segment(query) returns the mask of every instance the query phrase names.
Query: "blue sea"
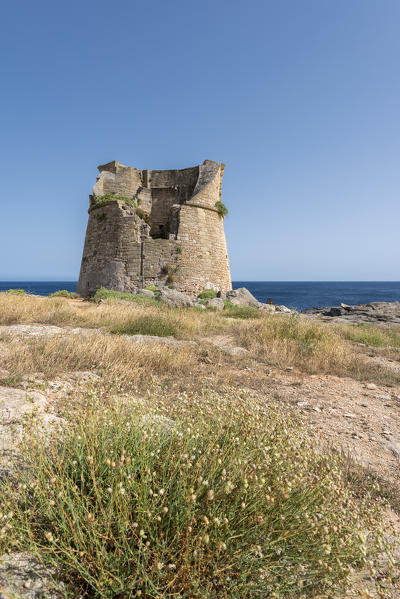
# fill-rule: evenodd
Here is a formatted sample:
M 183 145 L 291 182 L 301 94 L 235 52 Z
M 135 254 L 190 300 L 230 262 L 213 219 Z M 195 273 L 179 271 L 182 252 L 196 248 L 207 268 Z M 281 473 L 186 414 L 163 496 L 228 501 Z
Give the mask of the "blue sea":
M 259 301 L 266 302 L 270 297 L 275 304 L 281 304 L 300 310 L 311 307 L 332 306 L 342 303 L 353 305 L 377 301 L 400 301 L 400 282 L 297 282 L 235 281 L 232 288 L 247 287 Z M 14 282 L 0 282 L 0 292 L 13 288 L 21 288 L 32 294 L 47 295 L 57 290 L 64 289 L 75 292 L 77 281 L 56 281 L 48 282 L 28 281 Z

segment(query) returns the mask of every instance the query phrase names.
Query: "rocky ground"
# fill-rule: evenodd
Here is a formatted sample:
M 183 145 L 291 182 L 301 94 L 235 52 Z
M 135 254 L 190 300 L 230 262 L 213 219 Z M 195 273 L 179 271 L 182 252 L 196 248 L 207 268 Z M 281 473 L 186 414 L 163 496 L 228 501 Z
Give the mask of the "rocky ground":
M 313 315 L 325 320 L 333 320 L 339 323 L 358 323 L 362 322 L 369 323 L 383 323 L 400 324 L 400 302 L 372 302 L 367 304 L 355 305 L 347 305 L 342 303 L 340 306 L 313 308 L 303 310 L 303 314 Z
M 349 476 L 359 476 L 360 493 L 364 486 L 379 482 L 390 504 L 385 517 L 400 538 L 400 385 L 369 382 L 323 374 L 306 374 L 297 368 L 266 366 L 264 361 L 249 359 L 249 351 L 237 345 L 231 336 L 223 335 L 191 341 L 140 335 L 130 336 L 132 342 L 140 345 L 153 344 L 165 346 L 209 344 L 233 359 L 224 365 L 231 370 L 231 379 L 267 402 L 277 402 L 298 413 L 320 433 L 321 444 L 346 451 L 358 462 L 357 472 L 349 471 Z M 99 376 L 93 372 L 66 372 L 50 380 L 42 379 L 40 373 L 24 377 L 13 386 L 6 370 L 1 370 L 0 376 L 0 476 L 12 476 L 13 464 L 19 459 L 18 447 L 24 419 L 34 414 L 42 424 L 44 433 L 56 426 L 63 426 L 64 422 L 58 413 L 59 402 L 67 400 L 90 384 L 95 384 Z M 0 565 L 0 599 L 20 598 L 33 599 L 59 597 L 63 595 L 50 589 L 49 583 L 52 573 L 39 564 L 33 555 L 21 553 L 4 556 Z M 28 324 L 0 326 L 0 338 L 23 339 L 49 337 L 60 335 L 91 335 L 96 329 Z M 389 306 L 370 304 L 365 307 L 342 307 L 339 317 L 315 312 L 317 318 L 356 318 L 361 314 L 389 314 Z M 400 361 L 366 352 L 365 358 L 373 365 L 377 360 L 390 370 L 400 371 Z M 389 599 L 400 599 L 400 591 L 394 587 L 387 589 L 385 596 Z M 373 580 L 367 579 L 361 583 L 371 594 L 366 596 L 375 596 Z M 398 310 L 400 319 L 400 304 L 394 303 L 394 320 Z M 205 364 L 213 362 L 211 351 L 204 359 Z M 0 352 L 9 351 L 10 344 L 0 345 Z

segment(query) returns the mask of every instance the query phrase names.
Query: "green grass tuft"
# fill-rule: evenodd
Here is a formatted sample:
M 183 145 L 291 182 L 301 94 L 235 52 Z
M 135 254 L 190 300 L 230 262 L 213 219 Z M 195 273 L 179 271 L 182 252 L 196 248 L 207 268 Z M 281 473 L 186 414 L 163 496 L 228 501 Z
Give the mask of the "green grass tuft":
M 223 217 L 224 217 L 228 214 L 228 210 L 224 203 L 222 201 L 218 201 L 215 203 L 215 207 L 220 215 Z

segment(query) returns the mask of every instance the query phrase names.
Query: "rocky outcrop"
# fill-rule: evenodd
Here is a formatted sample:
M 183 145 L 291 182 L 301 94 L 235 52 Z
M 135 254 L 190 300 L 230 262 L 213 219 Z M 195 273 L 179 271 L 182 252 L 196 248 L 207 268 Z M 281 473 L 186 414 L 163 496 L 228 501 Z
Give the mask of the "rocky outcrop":
M 230 303 L 234 305 L 255 307 L 271 313 L 280 312 L 284 312 L 288 313 L 292 311 L 285 306 L 281 305 L 267 304 L 260 302 L 252 295 L 248 289 L 243 287 L 230 291 L 226 292 L 226 298 Z
M 393 302 L 372 302 L 367 304 L 353 305 L 347 305 L 343 303 L 339 306 L 311 308 L 302 311 L 303 314 L 313 315 L 321 317 L 335 318 L 339 321 L 358 323 L 358 322 L 385 323 L 400 324 L 400 301 Z
M 254 297 L 248 289 L 244 288 L 240 288 L 226 292 L 219 292 L 218 297 L 207 300 L 201 300 L 189 296 L 177 290 L 166 287 L 161 287 L 155 292 L 155 296 L 162 302 L 172 307 L 205 307 L 220 311 L 225 309 L 230 306 L 239 306 L 256 308 L 270 313 L 283 312 L 291 312 L 291 310 L 285 306 L 281 306 L 261 303 Z M 228 307 L 225 303 L 229 302 Z
M 172 307 L 188 307 L 193 305 L 193 299 L 189 296 L 177 290 L 166 287 L 162 287 L 156 292 L 156 296 L 159 300 L 168 305 Z
M 255 307 L 259 307 L 260 302 L 249 292 L 249 290 L 243 287 L 230 291 L 226 292 L 226 297 L 233 305 L 250 306 Z
M 55 428 L 64 424 L 63 420 L 51 412 L 49 403 L 47 397 L 42 394 L 35 391 L 27 391 L 20 389 L 0 386 L 0 478 L 13 473 L 16 465 L 20 461 L 21 457 L 19 450 L 19 444 L 22 438 L 25 423 L 31 418 L 35 418 L 37 422 L 37 430 L 40 434 L 47 435 Z
M 218 297 L 212 298 L 208 300 L 201 300 L 189 296 L 177 290 L 166 287 L 161 287 L 155 292 L 155 296 L 162 302 L 172 307 L 205 307 L 220 311 L 225 309 L 230 306 L 239 306 L 256 308 L 270 313 L 281 312 L 291 312 L 291 310 L 285 306 L 277 306 L 269 304 L 265 304 L 260 302 L 252 295 L 248 289 L 244 288 L 240 288 L 226 292 L 219 292 Z
M 225 306 L 224 301 L 222 298 L 217 297 L 210 299 L 207 303 L 207 307 L 212 308 L 219 311 L 224 309 Z

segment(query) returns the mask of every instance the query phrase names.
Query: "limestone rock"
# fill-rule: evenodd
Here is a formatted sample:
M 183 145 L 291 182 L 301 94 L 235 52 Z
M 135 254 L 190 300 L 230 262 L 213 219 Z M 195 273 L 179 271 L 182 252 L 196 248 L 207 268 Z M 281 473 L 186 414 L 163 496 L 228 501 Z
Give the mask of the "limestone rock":
M 123 338 L 127 339 L 133 343 L 140 345 L 149 345 L 160 344 L 165 345 L 171 347 L 196 347 L 197 345 L 196 341 L 184 340 L 178 340 L 171 336 L 167 337 L 163 337 L 150 335 L 144 335 L 139 334 L 135 335 L 123 335 Z
M 212 308 L 218 310 L 223 310 L 225 306 L 224 302 L 225 301 L 221 298 L 216 297 L 211 299 L 207 302 L 207 307 Z
M 142 289 L 138 291 L 138 294 L 145 297 L 150 298 L 154 298 L 155 296 L 154 292 L 152 290 L 146 289 Z
M 393 302 L 372 302 L 367 304 L 353 305 L 347 305 L 343 303 L 339 306 L 328 307 L 308 308 L 301 313 L 314 315 L 322 317 L 332 317 L 337 318 L 344 322 L 363 322 L 400 324 L 400 302 L 395 301 Z
M 283 305 L 279 305 L 275 306 L 275 311 L 278 312 L 290 313 L 291 311 L 290 309 Z
M 194 300 L 192 305 L 196 308 L 201 310 L 205 310 L 206 308 L 206 306 L 202 303 L 200 301 Z
M 225 345 L 227 346 L 222 347 L 223 351 L 228 354 L 233 356 L 244 355 L 250 354 L 249 353 L 249 349 L 248 351 L 245 347 Z
M 0 599 L 8 599 L 12 598 L 25 599 L 57 599 L 60 595 L 56 592 L 54 582 L 53 584 L 54 570 L 43 565 L 31 554 L 26 552 L 22 552 L 3 555 L 0 559 Z
M 21 461 L 18 445 L 22 439 L 24 423 L 27 417 L 32 417 L 37 415 L 38 421 L 38 433 L 45 436 L 57 426 L 63 425 L 64 421 L 55 415 L 45 411 L 48 406 L 48 401 L 46 397 L 40 393 L 5 387 L 0 387 L 0 477 L 12 475 L 15 469 L 15 465 Z
M 172 307 L 189 307 L 193 305 L 193 301 L 192 298 L 185 294 L 176 290 L 177 289 L 171 289 L 167 287 L 162 287 L 157 293 L 158 299 L 164 303 Z
M 276 306 L 271 304 L 260 303 L 258 308 L 266 312 L 273 313 L 276 311 Z
M 43 411 L 46 405 L 47 401 L 46 397 L 40 393 L 36 392 L 29 392 L 19 389 L 7 387 L 0 387 L 0 421 L 2 425 L 10 424 L 16 420 L 20 420 L 24 415 L 31 414 L 35 411 Z
M 241 288 L 229 291 L 226 292 L 226 297 L 231 303 L 235 305 L 248 306 L 259 307 L 260 302 L 245 288 Z
M 98 329 L 92 329 L 80 327 L 60 327 L 52 325 L 22 324 L 17 324 L 15 325 L 4 325 L 0 326 L 0 335 L 39 337 L 53 337 L 59 335 L 65 336 L 68 335 L 82 335 L 86 336 L 94 333 L 98 333 Z

